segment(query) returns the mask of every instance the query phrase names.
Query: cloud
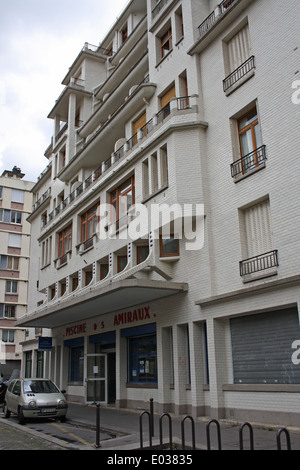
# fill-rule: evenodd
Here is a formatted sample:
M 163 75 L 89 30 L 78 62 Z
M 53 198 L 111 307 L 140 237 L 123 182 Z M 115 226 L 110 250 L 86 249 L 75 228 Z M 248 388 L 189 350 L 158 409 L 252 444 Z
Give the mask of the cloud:
M 0 80 L 0 173 L 17 165 L 26 174 L 25 179 L 34 181 L 49 163 L 43 154 L 49 144 L 53 131 L 53 122 L 46 118 L 63 88 L 61 82 L 86 41 L 96 45 L 102 40 L 116 18 L 127 4 L 127 0 L 115 0 L 112 5 L 102 0 L 41 0 L 0 0 L 0 60 L 2 65 Z

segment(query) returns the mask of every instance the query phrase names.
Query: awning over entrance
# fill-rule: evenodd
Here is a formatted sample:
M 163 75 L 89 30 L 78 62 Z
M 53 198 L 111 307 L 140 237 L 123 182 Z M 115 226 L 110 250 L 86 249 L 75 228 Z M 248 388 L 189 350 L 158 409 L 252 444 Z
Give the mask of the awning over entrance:
M 127 279 L 112 283 L 99 289 L 80 292 L 71 296 L 39 309 L 20 318 L 16 323 L 17 326 L 25 327 L 48 328 L 56 328 L 64 325 L 98 316 L 104 314 L 117 311 L 163 298 L 188 291 L 188 284 L 165 281 L 155 281 L 131 279 Z

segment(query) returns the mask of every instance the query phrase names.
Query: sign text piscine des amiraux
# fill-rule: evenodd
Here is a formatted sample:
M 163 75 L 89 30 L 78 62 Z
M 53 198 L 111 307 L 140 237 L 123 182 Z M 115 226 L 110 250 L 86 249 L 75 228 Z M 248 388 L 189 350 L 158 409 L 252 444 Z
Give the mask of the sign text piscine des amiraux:
M 146 320 L 155 319 L 157 314 L 151 314 L 149 305 L 148 307 L 143 307 L 117 314 L 111 317 L 112 321 L 112 325 L 110 325 L 110 321 L 102 321 L 98 323 L 94 323 L 93 326 L 94 331 L 99 329 L 103 330 L 104 328 L 115 327 L 121 325 L 131 324 Z M 70 336 L 82 334 L 86 333 L 88 329 L 88 325 L 87 322 L 67 327 L 66 330 L 66 337 Z

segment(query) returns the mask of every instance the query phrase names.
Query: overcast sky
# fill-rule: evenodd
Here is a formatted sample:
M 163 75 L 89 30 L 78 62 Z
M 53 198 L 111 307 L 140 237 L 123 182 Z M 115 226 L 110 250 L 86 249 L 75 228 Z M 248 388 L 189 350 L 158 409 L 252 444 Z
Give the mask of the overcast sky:
M 110 2 L 103 0 L 0 0 L 0 174 L 7 169 L 12 169 L 14 165 L 19 166 L 26 175 L 24 179 L 34 182 L 47 165 L 48 161 L 43 154 L 50 143 L 53 132 L 53 122 L 47 116 L 64 87 L 60 84 L 86 41 L 95 45 L 99 44 L 127 4 L 128 0 L 114 0 Z

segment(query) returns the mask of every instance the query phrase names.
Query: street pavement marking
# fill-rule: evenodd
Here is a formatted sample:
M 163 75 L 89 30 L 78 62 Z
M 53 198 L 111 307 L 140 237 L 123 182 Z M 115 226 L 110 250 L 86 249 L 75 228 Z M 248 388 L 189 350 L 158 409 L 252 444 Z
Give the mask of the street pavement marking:
M 74 439 L 80 442 L 85 445 L 89 446 L 92 445 L 80 437 L 75 435 L 75 434 L 68 432 L 64 427 L 59 424 L 55 423 L 51 423 L 51 425 L 56 427 L 61 431 L 65 433 Z

